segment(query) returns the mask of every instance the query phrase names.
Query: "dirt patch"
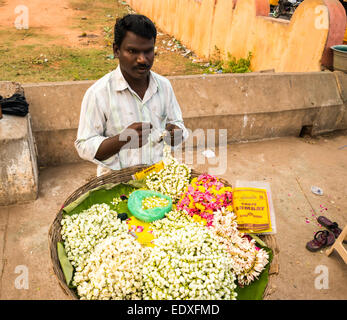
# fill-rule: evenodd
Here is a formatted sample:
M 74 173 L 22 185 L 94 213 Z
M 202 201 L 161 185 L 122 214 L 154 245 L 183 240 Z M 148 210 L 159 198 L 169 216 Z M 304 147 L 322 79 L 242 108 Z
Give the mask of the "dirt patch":
M 10 33 L 16 30 L 15 26 L 15 22 L 25 21 L 27 15 L 29 28 L 40 32 L 39 33 L 47 35 L 50 40 L 54 39 L 56 44 L 64 43 L 63 42 L 73 45 L 77 42 L 79 30 L 71 30 L 69 27 L 73 18 L 76 14 L 72 8 L 71 10 L 69 0 L 62 0 L 53 4 L 51 2 L 42 0 L 6 0 L 0 10 L 0 29 L 4 30 L 9 29 Z M 22 39 L 21 44 L 30 44 L 34 42 L 33 39 Z
M 21 83 L 48 81 L 88 80 L 97 79 L 117 66 L 118 61 L 114 59 L 112 47 L 113 39 L 113 30 L 116 19 L 134 11 L 124 1 L 110 0 L 61 0 L 54 3 L 46 0 L 0 0 L 1 7 L 0 12 L 0 80 L 17 81 Z M 156 46 L 156 57 L 153 70 L 165 76 L 204 73 L 204 69 L 186 49 L 173 37 L 158 30 L 158 34 Z M 25 14 L 27 14 L 28 29 L 20 29 L 16 28 L 15 22 L 25 22 Z
M 53 5 L 48 0 L 0 0 L 1 9 L 0 12 L 0 37 L 5 40 L 7 35 L 16 40 L 12 45 L 16 46 L 21 45 L 41 44 L 58 45 L 62 45 L 66 47 L 83 48 L 87 46 L 92 47 L 106 47 L 111 45 L 113 40 L 113 27 L 117 17 L 134 12 L 130 7 L 122 2 L 114 0 L 61 0 Z M 177 52 L 177 46 L 173 46 L 170 36 L 162 33 L 158 29 L 158 55 L 165 52 L 166 56 L 172 52 Z M 18 30 L 15 26 L 16 21 L 23 22 L 22 17 L 24 18 L 27 13 L 28 30 Z M 167 45 L 171 43 L 171 47 Z
M 6 31 L 11 34 L 20 32 L 15 25 L 16 21 L 22 23 L 27 21 L 28 27 L 27 32 L 35 32 L 36 37 L 27 37 L 19 39 L 14 45 L 23 45 L 39 43 L 42 44 L 46 43 L 52 45 L 61 45 L 75 48 L 88 46 L 95 47 L 104 47 L 107 36 L 107 32 L 115 20 L 118 14 L 126 14 L 129 10 L 127 6 L 120 7 L 119 3 L 114 0 L 63 0 L 57 1 L 52 5 L 51 1 L 41 0 L 0 0 L 1 9 L 0 12 L 0 26 L 1 38 Z

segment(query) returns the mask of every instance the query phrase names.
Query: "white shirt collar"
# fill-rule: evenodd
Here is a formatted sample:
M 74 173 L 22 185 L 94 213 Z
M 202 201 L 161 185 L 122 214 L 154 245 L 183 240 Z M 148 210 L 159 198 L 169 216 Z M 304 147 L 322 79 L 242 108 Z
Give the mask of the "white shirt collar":
M 122 73 L 119 65 L 118 65 L 114 72 L 114 86 L 116 91 L 122 91 L 128 88 L 130 88 L 129 84 L 127 82 L 124 77 Z
M 131 88 L 127 81 L 125 79 L 122 73 L 119 65 L 118 65 L 114 73 L 114 86 L 116 91 L 122 91 L 126 89 L 128 89 L 132 92 L 134 92 Z M 150 99 L 156 92 L 158 89 L 158 85 L 155 79 L 152 71 L 150 71 L 149 76 L 149 84 L 144 97 L 143 102 Z

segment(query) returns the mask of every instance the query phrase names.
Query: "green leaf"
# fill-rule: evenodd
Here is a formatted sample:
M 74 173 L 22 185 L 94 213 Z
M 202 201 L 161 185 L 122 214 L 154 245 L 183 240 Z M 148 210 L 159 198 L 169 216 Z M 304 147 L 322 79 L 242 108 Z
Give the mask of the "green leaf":
M 131 180 L 126 184 L 128 184 L 136 188 L 147 188 L 146 184 L 146 180 L 144 179 L 140 180 Z
M 269 278 L 269 270 L 271 262 L 273 257 L 273 253 L 271 249 L 267 247 L 262 247 L 264 250 L 268 252 L 269 256 L 269 262 L 258 278 L 258 279 L 254 281 L 250 284 L 247 286 L 242 287 L 238 286 L 235 291 L 237 292 L 238 296 L 237 295 L 237 300 L 262 300 Z
M 250 233 L 249 236 L 255 240 L 261 247 L 267 247 L 266 245 L 257 235 Z
M 128 201 L 122 201 L 115 206 L 115 211 L 116 209 L 117 213 L 125 213 L 129 216 L 128 217 L 132 215 L 129 209 L 128 208 Z
M 136 189 L 135 187 L 125 183 L 119 183 L 117 184 L 105 185 L 96 188 L 87 192 L 80 197 L 75 201 L 67 206 L 63 210 L 65 214 L 71 215 L 79 213 L 90 208 L 92 205 L 105 203 L 113 207 L 115 207 L 111 203 L 115 197 L 119 197 L 123 194 L 127 196 Z
M 67 257 L 64 246 L 62 242 L 57 242 L 57 247 L 58 257 L 63 273 L 64 274 L 67 285 L 71 288 L 73 287 L 71 284 L 73 276 L 74 270 L 74 269 L 69 260 Z

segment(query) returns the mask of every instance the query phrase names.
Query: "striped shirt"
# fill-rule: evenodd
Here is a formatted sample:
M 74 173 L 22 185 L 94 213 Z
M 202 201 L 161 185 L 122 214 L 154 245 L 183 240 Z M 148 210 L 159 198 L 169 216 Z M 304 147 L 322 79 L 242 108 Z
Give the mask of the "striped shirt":
M 80 157 L 93 162 L 98 165 L 98 172 L 105 172 L 103 168 L 117 170 L 139 164 L 152 164 L 162 160 L 164 142 L 159 142 L 161 133 L 165 130 L 166 123 L 174 124 L 183 129 L 183 140 L 187 139 L 188 132 L 184 125 L 181 110 L 175 96 L 169 80 L 151 71 L 150 72 L 149 85 L 142 100 L 124 78 L 119 67 L 107 74 L 93 84 L 86 92 L 82 101 L 78 131 L 75 146 Z M 94 158 L 100 145 L 105 139 L 119 134 L 134 122 L 150 122 L 153 127 L 147 144 L 137 149 L 123 149 L 118 153 L 103 161 Z

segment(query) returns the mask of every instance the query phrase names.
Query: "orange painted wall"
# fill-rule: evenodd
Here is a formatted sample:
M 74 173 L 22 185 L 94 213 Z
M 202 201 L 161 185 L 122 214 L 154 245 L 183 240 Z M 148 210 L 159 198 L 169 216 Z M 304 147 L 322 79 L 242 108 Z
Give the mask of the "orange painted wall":
M 269 0 L 131 0 L 127 0 L 128 4 L 137 12 L 145 15 L 154 21 L 159 28 L 177 38 L 187 47 L 201 57 L 208 58 L 214 54 L 216 46 L 226 57 L 228 52 L 237 58 L 246 57 L 249 51 L 253 53 L 252 66 L 253 71 L 273 69 L 277 72 L 295 72 L 320 71 L 322 62 L 328 66 L 332 66 L 332 56 L 330 46 L 337 44 L 342 44 L 346 28 L 346 14 L 344 8 L 338 0 L 306 0 L 298 7 L 290 21 L 268 17 L 269 11 Z

